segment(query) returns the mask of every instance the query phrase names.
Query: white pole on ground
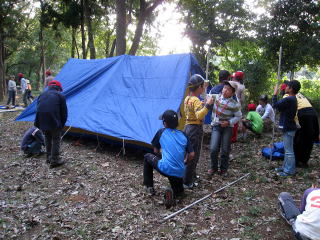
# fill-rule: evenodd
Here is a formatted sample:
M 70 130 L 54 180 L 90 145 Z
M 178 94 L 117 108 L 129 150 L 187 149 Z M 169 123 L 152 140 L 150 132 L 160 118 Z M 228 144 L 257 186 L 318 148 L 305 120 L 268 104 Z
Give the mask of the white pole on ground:
M 232 182 L 217 190 L 212 193 L 209 194 L 185 207 L 163 218 L 161 222 L 163 223 L 164 222 L 170 219 L 184 211 L 190 208 L 198 203 L 199 203 L 207 199 L 213 195 L 236 183 L 243 179 L 244 178 L 250 175 L 250 173 L 248 173 L 246 174 Z

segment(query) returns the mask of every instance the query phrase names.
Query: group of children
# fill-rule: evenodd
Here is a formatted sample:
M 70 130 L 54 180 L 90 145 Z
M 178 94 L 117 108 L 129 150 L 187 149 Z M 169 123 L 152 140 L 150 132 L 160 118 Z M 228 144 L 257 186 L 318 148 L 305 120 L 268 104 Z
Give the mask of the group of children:
M 223 70 L 219 72 L 219 84 L 213 87 L 203 102 L 198 97 L 206 91 L 206 82 L 201 75 L 196 74 L 192 76 L 189 81 L 189 94 L 184 101 L 184 110 L 186 117 L 186 123 L 183 133 L 175 128 L 178 126 L 178 114 L 170 110 L 175 117 L 176 124 L 168 126 L 168 120 L 164 114 L 162 117 L 165 129 L 159 130 L 161 134 L 157 133 L 152 143 L 155 148 L 155 154 L 147 154 L 145 158 L 145 169 L 144 173 L 145 179 L 144 183 L 150 193 L 154 194 L 153 181 L 147 181 L 146 176 L 150 177 L 150 173 L 154 168 L 161 174 L 170 178 L 172 176 L 171 171 L 179 169 L 180 173 L 173 176 L 181 179 L 174 182 L 170 181 L 172 188 L 166 190 L 166 202 L 171 202 L 175 196 L 180 196 L 183 189 L 190 189 L 196 186 L 196 167 L 199 160 L 203 131 L 202 126 L 203 120 L 209 111 L 212 110 L 211 123 L 212 128 L 210 146 L 210 162 L 208 173 L 210 177 L 216 174 L 226 177 L 228 173 L 230 152 L 233 132 L 236 124 L 241 123 L 240 125 L 243 133 L 248 129 L 259 136 L 267 126 L 272 127 L 275 122 L 275 115 L 273 107 L 279 110 L 281 114 L 281 122 L 285 152 L 285 158 L 282 167 L 276 169 L 277 175 L 285 177 L 295 175 L 295 163 L 293 145 L 294 137 L 297 127 L 295 119 L 297 108 L 297 100 L 296 96 L 300 89 L 300 83 L 295 80 L 288 82 L 285 91 L 286 95 L 278 101 L 277 98 L 278 92 L 278 85 L 272 99 L 273 108 L 269 103 L 267 95 L 260 96 L 258 108 L 253 102 L 248 105 L 248 113 L 246 117 L 242 119 L 241 107 L 243 104 L 242 96 L 244 87 L 241 81 L 243 73 L 238 71 L 234 76 L 235 78 L 240 76 L 240 81 L 230 79 L 229 71 Z M 170 147 L 166 147 L 166 139 L 162 135 L 164 131 L 170 133 Z M 160 150 L 167 153 L 165 158 L 159 155 Z M 150 164 L 150 158 L 155 159 L 156 163 Z M 180 155 L 175 153 L 172 149 L 173 147 L 176 152 L 179 148 Z M 176 192 L 177 187 L 173 184 L 178 184 L 180 190 Z M 188 158 L 185 158 L 184 152 L 188 152 Z M 309 108 L 308 113 L 313 112 Z M 310 117 L 307 122 L 311 122 Z M 239 86 L 241 90 L 239 95 Z M 161 168 L 158 166 L 166 166 Z
M 144 184 L 148 192 L 152 195 L 155 193 L 152 177 L 153 168 L 161 174 L 169 178 L 171 188 L 167 188 L 165 192 L 165 206 L 170 207 L 176 198 L 183 195 L 185 189 L 190 189 L 196 186 L 196 169 L 199 159 L 203 133 L 203 120 L 209 111 L 212 110 L 212 132 L 210 145 L 211 155 L 211 163 L 208 171 L 208 175 L 219 174 L 226 177 L 228 171 L 231 140 L 234 125 L 242 118 L 241 106 L 237 98 L 234 97 L 238 89 L 239 84 L 235 81 L 230 81 L 230 74 L 226 71 L 221 71 L 219 75 L 220 80 L 220 84 L 213 89 L 203 102 L 198 98 L 206 89 L 206 82 L 201 75 L 196 74 L 190 77 L 188 87 L 190 92 L 184 101 L 184 110 L 186 117 L 186 122 L 184 131 L 177 130 L 178 122 L 178 114 L 172 110 L 167 110 L 161 117 L 165 128 L 159 130 L 152 141 L 154 148 L 154 154 L 146 154 L 144 160 Z M 220 162 L 218 160 L 219 151 L 221 153 Z M 162 152 L 162 157 L 158 154 L 161 148 Z
M 34 97 L 32 94 L 32 86 L 30 80 L 25 78 L 23 73 L 18 73 L 18 82 L 20 83 L 21 95 L 23 103 L 23 107 L 27 107 L 34 99 Z M 8 93 L 7 108 L 14 108 L 16 105 L 17 88 L 17 84 L 15 80 L 15 76 L 13 74 L 10 78 L 8 82 Z M 44 84 L 44 88 L 48 87 L 48 83 L 53 80 L 52 71 L 48 70 L 45 72 L 46 76 Z

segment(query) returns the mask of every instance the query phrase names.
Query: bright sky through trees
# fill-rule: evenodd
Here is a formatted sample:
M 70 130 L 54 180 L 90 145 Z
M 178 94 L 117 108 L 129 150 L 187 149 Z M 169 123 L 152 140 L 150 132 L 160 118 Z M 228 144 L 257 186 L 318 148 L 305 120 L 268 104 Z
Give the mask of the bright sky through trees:
M 175 4 L 167 3 L 162 5 L 159 9 L 160 12 L 155 23 L 154 24 L 159 26 L 159 32 L 161 36 L 158 40 L 158 48 L 157 55 L 163 55 L 173 53 L 186 53 L 190 52 L 191 42 L 184 34 L 185 24 L 178 21 L 181 17 L 181 13 L 178 12 Z M 262 7 L 258 6 L 255 0 L 245 0 L 246 3 L 251 10 L 253 12 L 259 15 L 266 11 Z

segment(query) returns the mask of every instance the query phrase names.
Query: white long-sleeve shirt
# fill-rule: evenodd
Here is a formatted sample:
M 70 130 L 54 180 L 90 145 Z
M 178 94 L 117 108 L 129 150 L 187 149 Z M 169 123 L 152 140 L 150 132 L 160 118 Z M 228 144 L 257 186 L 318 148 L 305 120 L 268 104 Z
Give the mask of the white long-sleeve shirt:
M 8 85 L 8 90 L 11 91 L 16 91 L 16 82 L 12 80 L 9 80 Z
M 258 105 L 258 107 L 256 109 L 257 112 L 261 115 L 263 120 L 268 118 L 274 122 L 275 120 L 275 114 L 273 109 L 271 105 L 269 103 L 267 104 L 263 107 L 262 105 Z
M 21 78 L 21 90 L 23 94 L 27 88 L 27 83 L 25 78 Z

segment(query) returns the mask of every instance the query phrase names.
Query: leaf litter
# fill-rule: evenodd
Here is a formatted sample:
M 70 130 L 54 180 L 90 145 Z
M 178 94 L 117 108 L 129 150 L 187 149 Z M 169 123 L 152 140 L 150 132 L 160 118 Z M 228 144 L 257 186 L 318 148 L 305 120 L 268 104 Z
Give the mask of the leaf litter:
M 292 239 L 290 229 L 279 216 L 276 203 L 277 195 L 283 191 L 291 192 L 298 202 L 304 190 L 311 186 L 311 182 L 319 176 L 319 145 L 315 145 L 310 162 L 311 167 L 307 169 L 298 169 L 298 173 L 294 178 L 278 179 L 271 169 L 281 164 L 280 162 L 270 162 L 260 156 L 261 148 L 270 145 L 272 135 L 268 134 L 259 140 L 252 136 L 245 142 L 239 142 L 232 145 L 232 154 L 236 157 L 230 164 L 230 175 L 227 179 L 216 176 L 209 180 L 205 174 L 209 163 L 209 151 L 210 129 L 205 127 L 203 151 L 198 165 L 199 185 L 195 190 L 186 190 L 186 197 L 176 206 L 168 210 L 163 206 L 163 191 L 169 182 L 157 173 L 154 174 L 156 194 L 153 198 L 146 194 L 142 185 L 143 171 L 143 152 L 126 148 L 126 157 L 118 157 L 121 148 L 116 145 L 108 145 L 102 142 L 65 136 L 61 145 L 62 157 L 68 160 L 65 166 L 55 169 L 49 169 L 43 156 L 35 158 L 24 158 L 18 147 L 23 134 L 32 123 L 12 122 L 17 113 L 0 114 L 1 135 L 0 152 L 0 239 L 149 239 L 277 239 L 281 240 Z M 252 173 L 250 177 L 232 186 L 164 223 L 160 223 L 161 219 L 238 178 L 248 172 Z M 281 140 L 279 133 L 275 140 Z

